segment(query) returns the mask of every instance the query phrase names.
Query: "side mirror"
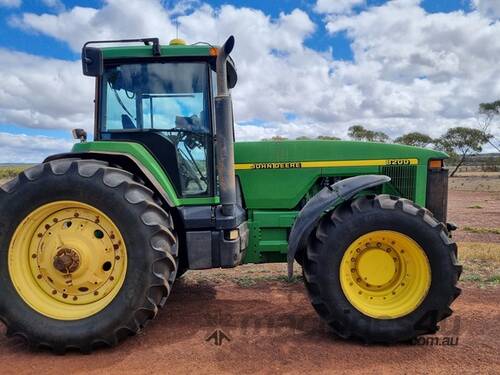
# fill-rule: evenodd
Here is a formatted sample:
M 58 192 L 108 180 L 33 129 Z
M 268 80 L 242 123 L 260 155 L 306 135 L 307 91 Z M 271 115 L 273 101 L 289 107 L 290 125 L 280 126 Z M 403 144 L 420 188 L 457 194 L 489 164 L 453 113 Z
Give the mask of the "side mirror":
M 233 89 L 236 85 L 238 78 L 235 66 L 233 60 L 229 56 L 227 63 L 227 81 L 228 87 L 229 89 Z
M 81 142 L 85 142 L 87 139 L 87 132 L 83 129 L 77 128 L 79 129 L 73 129 L 72 132 L 73 138 L 76 140 L 80 140 Z
M 82 67 L 84 75 L 89 76 L 97 77 L 102 75 L 104 70 L 103 65 L 103 60 L 102 51 L 98 48 L 84 46 L 82 50 Z
M 235 40 L 234 36 L 231 35 L 226 41 L 223 46 L 224 51 L 226 55 L 229 55 L 232 51 L 234 47 L 235 41 Z

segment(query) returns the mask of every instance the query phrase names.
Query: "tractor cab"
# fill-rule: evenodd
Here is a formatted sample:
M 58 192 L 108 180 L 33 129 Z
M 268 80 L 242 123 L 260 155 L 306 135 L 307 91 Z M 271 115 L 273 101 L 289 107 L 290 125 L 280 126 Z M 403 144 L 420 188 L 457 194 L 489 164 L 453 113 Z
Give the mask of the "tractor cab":
M 185 197 L 213 195 L 214 185 L 213 151 L 212 142 L 214 133 L 212 117 L 213 103 L 211 88 L 211 72 L 207 62 L 169 62 L 165 63 L 155 62 L 151 63 L 119 63 L 106 66 L 100 85 L 99 127 L 98 131 L 100 140 L 123 140 L 140 142 L 156 155 L 168 174 L 178 194 Z
M 179 197 L 212 197 L 216 195 L 216 182 L 214 140 L 216 131 L 215 124 L 215 98 L 217 94 L 217 77 L 216 70 L 217 48 L 205 45 L 187 46 L 182 40 L 174 39 L 168 46 L 160 47 L 157 39 L 143 39 L 145 47 L 114 47 L 106 49 L 97 49 L 86 44 L 83 50 L 84 73 L 97 76 L 95 141 L 126 141 L 139 143 L 148 149 L 156 157 L 169 178 Z M 232 60 L 227 59 L 228 84 L 231 89 L 236 84 L 236 72 Z M 186 50 L 193 56 L 186 57 Z M 148 52 L 152 56 L 141 56 Z
M 234 163 L 234 139 L 232 106 L 229 90 L 235 86 L 237 77 L 233 61 L 229 56 L 235 40 L 231 36 L 221 48 L 206 44 L 187 45 L 181 40 L 175 39 L 165 46 L 161 46 L 157 38 L 133 40 L 88 42 L 83 47 L 82 60 L 84 74 L 96 78 L 95 124 L 93 145 L 140 145 L 144 150 L 141 155 L 150 155 L 159 166 L 163 175 L 167 177 L 166 186 L 150 186 L 165 197 L 165 203 L 170 206 L 178 206 L 178 217 L 186 231 L 181 260 L 181 268 L 199 269 L 217 267 L 233 267 L 241 262 L 248 244 L 246 212 L 237 200 Z M 119 42 L 119 47 L 93 46 Z M 149 176 L 144 176 L 144 180 L 153 181 Z M 86 153 L 86 158 L 93 154 Z

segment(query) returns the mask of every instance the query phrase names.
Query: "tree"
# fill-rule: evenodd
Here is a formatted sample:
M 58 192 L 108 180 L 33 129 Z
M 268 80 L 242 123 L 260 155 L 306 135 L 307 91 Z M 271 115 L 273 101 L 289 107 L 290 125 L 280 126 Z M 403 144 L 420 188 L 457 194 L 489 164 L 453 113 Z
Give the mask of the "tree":
M 483 115 L 489 119 L 488 124 L 493 120 L 493 118 L 500 115 L 500 100 L 499 100 L 489 103 L 480 103 L 479 106 L 479 112 L 482 116 Z
M 462 127 L 456 127 L 450 129 L 436 141 L 437 147 L 442 149 L 451 154 L 456 156 L 458 161 L 456 166 L 449 177 L 453 177 L 454 175 L 469 155 L 473 152 L 482 152 L 482 146 L 492 138 L 492 135 L 478 129 Z
M 412 133 L 408 133 L 396 138 L 394 141 L 396 143 L 413 146 L 420 147 L 425 147 L 434 142 L 434 141 L 431 137 L 426 134 L 421 133 L 417 132 L 410 132 Z
M 294 139 L 297 140 L 310 140 L 312 139 L 306 136 L 300 136 Z
M 321 140 L 340 140 L 340 138 L 333 136 L 327 136 L 321 135 L 316 138 L 316 139 Z
M 485 132 L 488 132 L 489 128 L 491 124 L 498 115 L 500 118 L 500 100 L 489 103 L 479 103 L 479 121 L 481 129 Z M 498 151 L 500 151 L 499 141 L 493 137 L 488 142 Z
M 348 128 L 348 133 L 349 137 L 355 140 L 360 141 L 382 142 L 386 142 L 389 138 L 384 132 L 378 131 L 373 131 L 365 128 L 361 125 L 355 125 Z
M 262 141 L 281 141 L 288 140 L 288 138 L 277 135 L 275 136 L 274 136 L 269 139 L 270 138 L 264 138 L 260 140 Z

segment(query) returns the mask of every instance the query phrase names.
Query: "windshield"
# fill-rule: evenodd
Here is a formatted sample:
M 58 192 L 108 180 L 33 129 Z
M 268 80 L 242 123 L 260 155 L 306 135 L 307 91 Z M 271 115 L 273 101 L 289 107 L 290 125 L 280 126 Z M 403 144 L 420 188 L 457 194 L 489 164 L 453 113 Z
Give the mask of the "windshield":
M 207 168 L 208 156 L 212 142 L 211 137 L 211 123 L 209 115 L 209 92 L 208 65 L 203 62 L 193 62 L 173 63 L 162 63 L 126 64 L 107 67 L 103 77 L 101 107 L 101 127 L 103 134 L 108 133 L 104 138 L 113 139 L 120 133 L 119 139 L 124 139 L 123 133 L 130 140 L 151 138 L 136 133 L 155 133 L 154 137 L 163 139 L 167 148 L 171 145 L 175 147 L 180 188 L 182 195 L 201 195 L 207 192 L 208 184 Z

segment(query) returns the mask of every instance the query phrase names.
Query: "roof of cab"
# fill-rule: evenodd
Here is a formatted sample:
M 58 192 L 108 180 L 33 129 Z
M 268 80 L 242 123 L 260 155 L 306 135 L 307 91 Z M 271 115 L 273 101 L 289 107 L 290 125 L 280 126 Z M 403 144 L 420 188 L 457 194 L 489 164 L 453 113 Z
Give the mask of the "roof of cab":
M 133 46 L 128 46 L 108 47 L 102 48 L 103 58 L 106 59 L 112 59 L 146 57 L 154 57 L 152 46 L 146 45 L 135 45 Z M 206 44 L 199 44 L 195 45 L 161 45 L 160 48 L 161 56 L 173 57 L 190 56 L 211 56 L 210 51 L 213 46 Z

